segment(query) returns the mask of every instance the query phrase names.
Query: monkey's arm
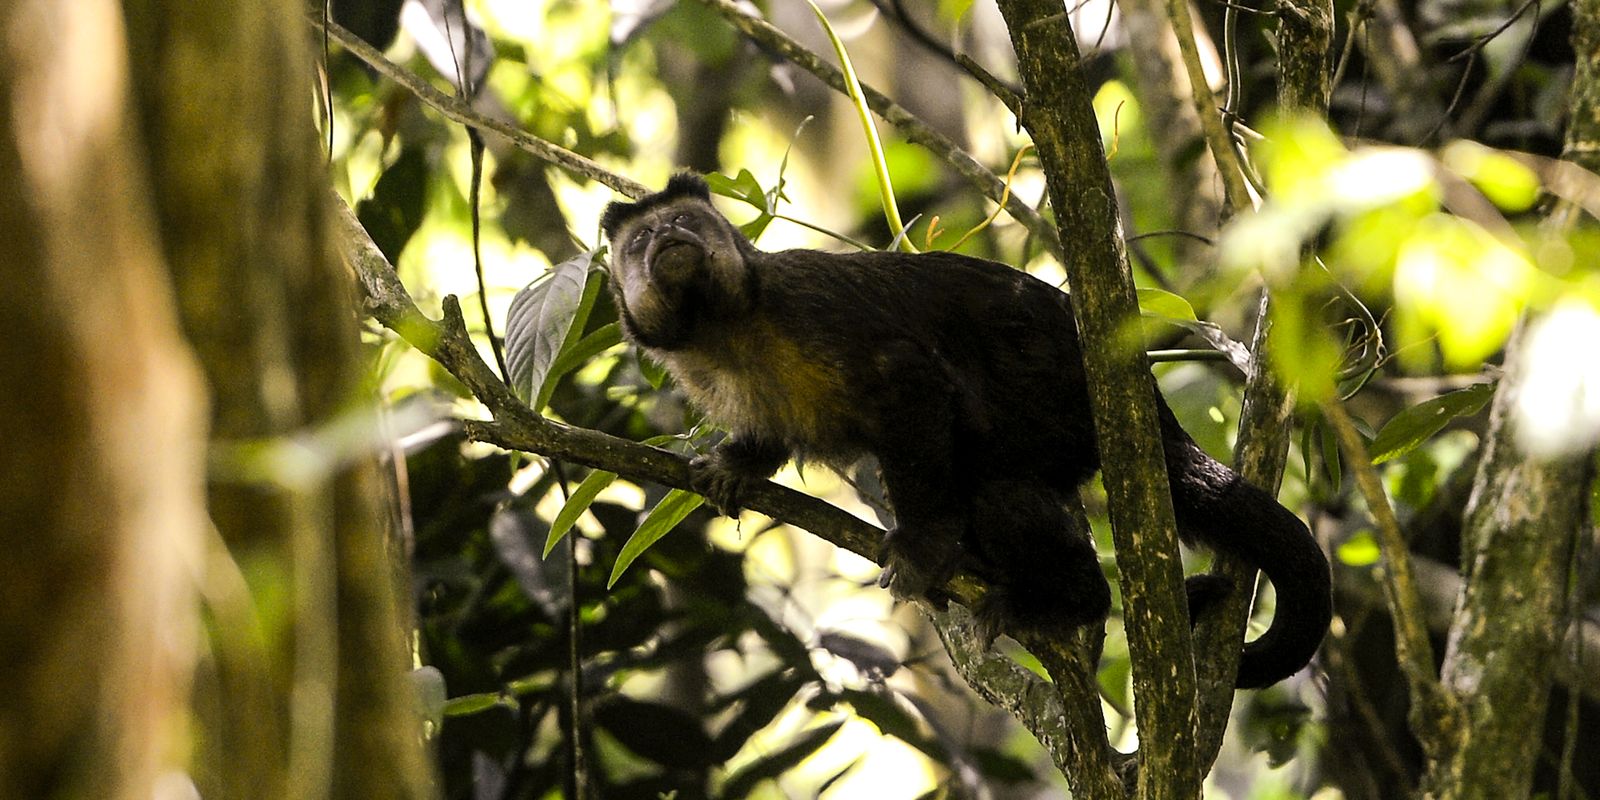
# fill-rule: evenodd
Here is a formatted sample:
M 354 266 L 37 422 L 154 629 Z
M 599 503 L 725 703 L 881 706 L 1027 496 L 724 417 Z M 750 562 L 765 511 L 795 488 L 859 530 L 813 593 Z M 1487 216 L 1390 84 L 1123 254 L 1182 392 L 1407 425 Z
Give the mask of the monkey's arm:
M 735 517 L 742 506 L 742 497 L 753 483 L 769 478 L 790 459 L 790 450 L 781 443 L 769 438 L 747 435 L 731 435 L 708 453 L 691 460 L 691 486 L 725 514 Z
M 941 360 L 914 342 L 904 341 L 887 344 L 875 361 L 884 386 L 875 396 L 877 428 L 873 450 L 878 457 L 888 498 L 895 514 L 896 525 L 885 537 L 879 558 L 884 569 L 879 583 L 899 597 L 921 596 L 945 583 L 952 576 L 963 554 L 962 541 L 970 515 L 970 499 L 955 472 L 959 463 L 956 438 L 961 395 Z

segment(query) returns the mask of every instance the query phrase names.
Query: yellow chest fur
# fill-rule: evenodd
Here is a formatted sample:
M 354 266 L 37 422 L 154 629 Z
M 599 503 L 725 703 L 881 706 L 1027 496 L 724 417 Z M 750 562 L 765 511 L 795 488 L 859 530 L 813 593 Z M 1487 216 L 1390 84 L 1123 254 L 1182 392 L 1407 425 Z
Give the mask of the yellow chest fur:
M 843 375 L 839 367 L 802 350 L 798 344 L 767 327 L 758 325 L 718 338 L 713 345 L 658 354 L 694 404 L 714 422 L 733 433 L 771 436 L 801 450 L 830 450 L 847 409 L 844 399 Z

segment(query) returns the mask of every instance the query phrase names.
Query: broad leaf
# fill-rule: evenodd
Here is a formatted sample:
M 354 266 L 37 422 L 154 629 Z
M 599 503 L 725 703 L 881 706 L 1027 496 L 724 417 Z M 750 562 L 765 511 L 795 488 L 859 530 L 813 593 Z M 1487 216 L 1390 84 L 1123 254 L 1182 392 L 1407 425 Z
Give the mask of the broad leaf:
M 514 297 L 508 314 L 505 344 L 512 389 L 536 410 L 542 407 L 543 399 L 548 397 L 551 369 L 572 338 L 581 331 L 598 290 L 598 279 L 592 278 L 595 252 L 589 251 L 562 262 Z
M 1137 288 L 1138 302 L 1141 312 L 1164 318 L 1194 322 L 1198 320 L 1192 305 L 1183 297 L 1174 293 L 1154 288 Z
M 1373 464 L 1382 463 L 1406 454 L 1440 431 L 1454 418 L 1473 414 L 1482 408 L 1492 396 L 1493 383 L 1482 383 L 1436 397 L 1400 412 L 1388 421 L 1377 434 L 1371 446 Z

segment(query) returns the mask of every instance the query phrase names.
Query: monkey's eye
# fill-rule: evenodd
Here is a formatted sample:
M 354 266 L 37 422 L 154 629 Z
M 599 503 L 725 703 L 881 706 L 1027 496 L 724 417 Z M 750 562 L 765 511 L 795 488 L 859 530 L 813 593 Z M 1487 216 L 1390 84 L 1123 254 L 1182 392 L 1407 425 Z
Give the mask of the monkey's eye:
M 633 252 L 641 251 L 646 247 L 650 239 L 652 232 L 650 229 L 641 229 L 632 237 L 628 244 L 628 249 Z
M 676 226 L 681 226 L 690 222 L 691 218 L 689 214 L 679 214 L 673 218 L 672 223 Z

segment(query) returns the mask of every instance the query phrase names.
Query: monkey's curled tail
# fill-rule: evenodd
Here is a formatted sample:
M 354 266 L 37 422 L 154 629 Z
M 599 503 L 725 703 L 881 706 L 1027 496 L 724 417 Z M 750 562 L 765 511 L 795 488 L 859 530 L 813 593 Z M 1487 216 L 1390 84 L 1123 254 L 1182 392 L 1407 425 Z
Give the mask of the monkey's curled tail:
M 1310 662 L 1328 630 L 1332 615 L 1331 579 L 1328 561 L 1304 524 L 1275 498 L 1206 454 L 1182 429 L 1165 402 L 1160 403 L 1162 431 L 1179 532 L 1186 541 L 1194 540 L 1237 557 L 1266 574 L 1276 590 L 1276 609 L 1269 629 L 1244 647 L 1236 683 L 1239 688 L 1262 688 L 1289 677 Z

